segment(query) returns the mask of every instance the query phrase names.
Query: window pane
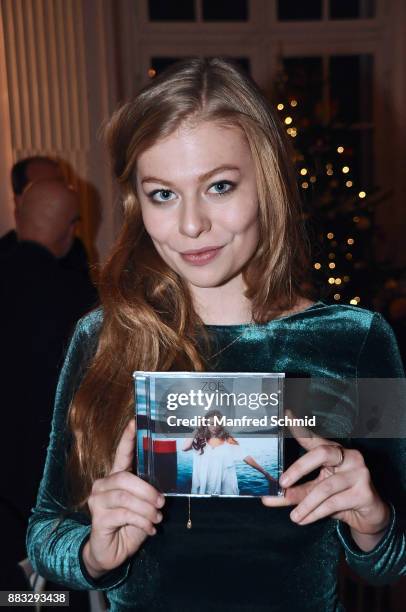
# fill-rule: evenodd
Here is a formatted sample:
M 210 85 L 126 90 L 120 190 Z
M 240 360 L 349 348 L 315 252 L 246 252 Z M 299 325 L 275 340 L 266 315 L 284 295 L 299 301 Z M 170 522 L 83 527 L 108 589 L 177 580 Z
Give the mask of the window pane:
M 375 0 L 330 0 L 330 19 L 346 19 L 367 18 L 371 18 L 375 17 Z
M 304 205 L 304 217 L 311 237 L 314 262 L 313 281 L 326 297 L 331 290 L 331 300 L 346 302 L 359 295 L 364 304 L 371 294 L 370 284 L 372 267 L 367 263 L 373 261 L 372 248 L 373 225 L 371 204 L 360 195 L 364 190 L 369 196 L 377 187 L 373 170 L 374 156 L 374 132 L 372 106 L 373 80 L 373 55 L 333 56 L 326 58 L 284 58 L 284 71 L 279 74 L 273 90 L 278 91 L 273 100 L 294 146 L 298 182 Z
M 318 115 L 323 94 L 323 80 L 322 59 L 319 57 L 295 57 L 293 58 L 284 58 L 284 66 L 286 82 L 285 87 L 287 95 L 291 98 L 298 98 L 300 106 L 300 115 L 309 122 L 314 123 L 319 122 Z
M 362 183 L 366 186 L 372 185 L 373 170 L 372 166 L 373 112 L 373 56 L 368 54 L 361 55 L 341 56 L 331 56 L 330 61 L 330 105 L 332 124 L 337 131 L 344 130 L 346 141 L 354 151 L 354 175 L 359 177 Z
M 275 99 L 275 103 L 285 103 L 285 107 L 281 113 L 282 121 L 289 115 L 293 117 L 293 125 L 298 128 L 298 134 L 293 143 L 300 149 L 306 149 L 309 144 L 307 140 L 317 140 L 318 129 L 323 136 L 323 142 L 329 139 L 332 152 L 339 145 L 344 146 L 346 161 L 349 167 L 348 180 L 353 180 L 364 189 L 374 185 L 373 160 L 373 56 L 368 54 L 345 56 L 333 56 L 329 58 L 329 77 L 327 83 L 323 83 L 322 61 L 320 57 L 284 58 L 284 68 L 285 72 L 283 87 L 284 95 L 280 99 Z M 286 107 L 286 98 L 298 100 L 297 108 Z M 327 86 L 328 96 L 323 96 L 323 90 Z
M 322 16 L 322 0 L 308 0 L 304 1 L 292 0 L 278 0 L 278 20 L 320 20 Z
M 149 6 L 149 19 L 152 21 L 194 21 L 195 19 L 194 0 L 176 0 L 176 2 L 164 0 L 149 0 L 148 4 Z
M 203 20 L 208 21 L 246 21 L 249 19 L 248 14 L 248 4 L 247 0 L 216 0 L 216 3 L 211 0 L 203 0 Z
M 365 55 L 332 56 L 330 59 L 330 77 L 331 85 L 330 89 L 331 103 L 335 120 L 343 123 L 366 122 L 372 121 L 372 91 L 373 55 L 363 54 Z

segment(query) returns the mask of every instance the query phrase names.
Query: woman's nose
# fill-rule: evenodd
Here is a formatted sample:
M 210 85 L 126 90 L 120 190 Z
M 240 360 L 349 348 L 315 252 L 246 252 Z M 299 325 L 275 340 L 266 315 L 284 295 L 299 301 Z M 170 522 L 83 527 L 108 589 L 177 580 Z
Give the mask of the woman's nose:
M 186 202 L 183 203 L 180 211 L 179 224 L 179 232 L 184 235 L 195 238 L 199 236 L 203 232 L 210 230 L 211 226 L 211 222 L 207 210 L 204 209 L 204 203 L 200 204 L 197 200 Z

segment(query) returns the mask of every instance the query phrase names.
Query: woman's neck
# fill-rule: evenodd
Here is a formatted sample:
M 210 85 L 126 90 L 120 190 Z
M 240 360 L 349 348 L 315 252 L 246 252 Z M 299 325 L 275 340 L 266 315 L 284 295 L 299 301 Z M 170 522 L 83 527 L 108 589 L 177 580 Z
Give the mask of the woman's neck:
M 251 322 L 252 317 L 251 302 L 244 295 L 245 288 L 241 276 L 229 280 L 229 282 L 221 286 L 213 287 L 200 287 L 193 285 L 190 286 L 196 311 L 206 325 L 225 325 L 242 324 Z
M 252 312 L 250 300 L 245 297 L 244 292 L 246 288 L 242 281 L 242 277 L 236 277 L 224 285 L 216 287 L 199 287 L 192 285 L 190 287 L 192 294 L 196 311 L 205 325 L 235 325 L 244 324 L 252 322 Z M 314 300 L 297 296 L 296 302 L 291 309 L 279 313 L 278 317 L 286 316 L 305 310 L 315 303 Z

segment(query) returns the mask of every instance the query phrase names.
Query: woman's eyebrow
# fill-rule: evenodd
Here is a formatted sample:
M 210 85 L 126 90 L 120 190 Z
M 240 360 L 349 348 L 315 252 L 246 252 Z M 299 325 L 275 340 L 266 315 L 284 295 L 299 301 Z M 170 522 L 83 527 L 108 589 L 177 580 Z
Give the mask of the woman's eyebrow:
M 198 180 L 202 182 L 207 179 L 211 176 L 221 171 L 230 170 L 235 170 L 239 171 L 240 169 L 239 167 L 228 165 L 222 165 L 203 174 L 198 177 Z M 172 182 L 167 180 L 154 177 L 148 176 L 142 179 L 141 183 L 150 182 L 163 183 L 168 185 L 173 186 Z

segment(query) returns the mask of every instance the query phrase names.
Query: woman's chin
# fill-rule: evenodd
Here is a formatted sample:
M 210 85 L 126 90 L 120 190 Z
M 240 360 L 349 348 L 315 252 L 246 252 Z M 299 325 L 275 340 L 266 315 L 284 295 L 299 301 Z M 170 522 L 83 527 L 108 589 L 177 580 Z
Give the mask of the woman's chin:
M 206 289 L 223 287 L 229 283 L 235 275 L 233 274 L 219 274 L 217 270 L 217 273 L 213 274 L 199 275 L 189 275 L 181 274 L 182 277 L 188 282 L 191 287 L 195 287 L 201 289 Z

